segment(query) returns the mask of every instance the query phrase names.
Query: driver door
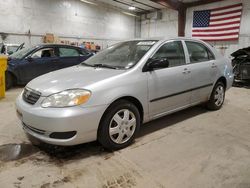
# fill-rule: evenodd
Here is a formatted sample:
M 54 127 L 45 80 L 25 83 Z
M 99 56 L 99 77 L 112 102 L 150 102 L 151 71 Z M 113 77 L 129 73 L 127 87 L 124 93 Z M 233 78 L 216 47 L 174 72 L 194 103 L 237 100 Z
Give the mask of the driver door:
M 40 49 L 39 49 L 34 52 L 28 57 L 24 60 L 27 62 L 23 64 L 20 70 L 20 74 L 22 78 L 25 78 L 24 82 L 28 82 L 33 79 L 43 74 L 53 71 L 57 69 L 57 65 L 59 60 L 58 56 L 56 56 L 55 49 L 54 47 L 45 47 Z
M 165 58 L 169 61 L 169 67 L 167 68 L 158 69 L 148 72 L 148 84 L 149 108 L 150 118 L 153 119 L 166 114 L 167 113 L 189 105 L 191 100 L 191 92 L 189 91 L 191 87 L 191 77 L 190 72 L 187 68 L 183 46 L 181 41 L 169 41 L 162 45 L 155 53 L 152 58 L 158 59 Z

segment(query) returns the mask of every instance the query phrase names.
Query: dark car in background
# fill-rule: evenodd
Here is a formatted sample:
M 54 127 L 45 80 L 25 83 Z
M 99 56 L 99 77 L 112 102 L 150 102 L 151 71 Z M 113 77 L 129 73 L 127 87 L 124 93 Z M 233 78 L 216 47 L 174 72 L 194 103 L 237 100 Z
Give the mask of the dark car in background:
M 250 47 L 246 48 L 240 49 L 231 54 L 232 57 L 234 57 L 232 61 L 233 70 L 235 75 L 235 81 L 250 81 Z
M 39 76 L 49 72 L 79 64 L 93 55 L 93 53 L 85 49 L 73 46 L 57 44 L 42 44 L 29 48 L 25 48 L 9 56 L 8 61 L 8 67 L 6 73 L 6 89 L 10 88 L 14 85 L 24 85 L 33 79 Z

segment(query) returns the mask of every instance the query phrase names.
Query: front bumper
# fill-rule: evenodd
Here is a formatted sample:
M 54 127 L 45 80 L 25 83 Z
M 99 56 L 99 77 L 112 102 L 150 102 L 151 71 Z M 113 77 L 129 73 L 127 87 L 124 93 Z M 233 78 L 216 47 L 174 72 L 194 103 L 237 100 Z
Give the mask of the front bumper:
M 74 145 L 88 142 L 93 141 L 97 139 L 97 132 L 99 123 L 103 114 L 107 107 L 106 105 L 90 107 L 85 108 L 80 106 L 64 108 L 42 108 L 40 105 L 41 101 L 45 98 L 41 97 L 35 105 L 31 105 L 25 102 L 20 94 L 16 101 L 16 106 L 17 114 L 22 124 L 23 128 L 25 132 L 42 141 L 50 144 L 59 145 Z M 51 134 L 57 132 L 55 133 L 76 132 L 72 137 L 64 139 L 65 138 L 51 138 Z

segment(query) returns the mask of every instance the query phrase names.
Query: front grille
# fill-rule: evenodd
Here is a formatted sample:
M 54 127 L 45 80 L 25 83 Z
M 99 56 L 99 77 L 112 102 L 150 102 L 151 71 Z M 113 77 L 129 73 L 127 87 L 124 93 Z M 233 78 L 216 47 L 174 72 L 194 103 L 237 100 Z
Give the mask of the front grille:
M 24 101 L 28 103 L 33 105 L 34 104 L 38 101 L 41 95 L 41 93 L 30 89 L 29 88 L 25 88 L 22 96 Z

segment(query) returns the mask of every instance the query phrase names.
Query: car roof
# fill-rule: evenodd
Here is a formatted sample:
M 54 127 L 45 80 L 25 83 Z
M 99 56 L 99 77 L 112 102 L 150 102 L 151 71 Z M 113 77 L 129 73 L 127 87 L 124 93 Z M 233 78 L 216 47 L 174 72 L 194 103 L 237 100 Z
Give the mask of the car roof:
M 38 44 L 34 46 L 35 48 L 42 47 L 68 47 L 81 49 L 81 48 L 76 46 L 64 44 L 53 44 L 41 43 L 43 44 Z
M 130 40 L 126 40 L 129 41 L 142 41 L 140 40 L 150 41 L 155 40 L 160 41 L 175 40 L 190 40 L 200 42 L 205 42 L 201 40 L 196 38 L 188 37 L 153 37 L 151 38 L 137 38 Z

